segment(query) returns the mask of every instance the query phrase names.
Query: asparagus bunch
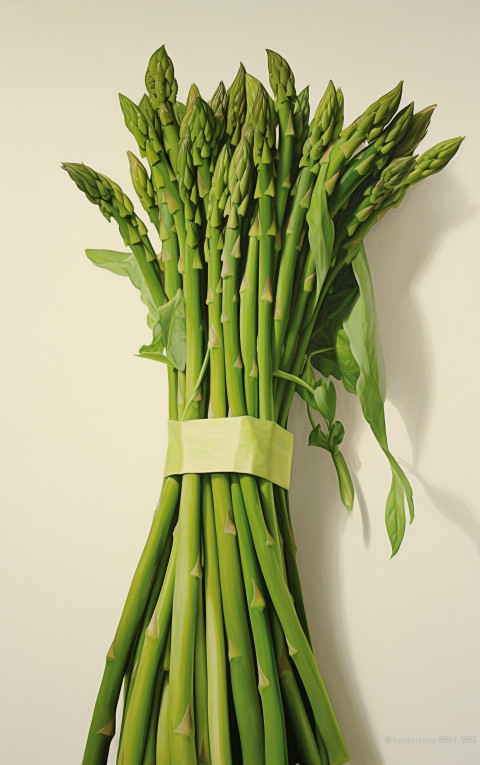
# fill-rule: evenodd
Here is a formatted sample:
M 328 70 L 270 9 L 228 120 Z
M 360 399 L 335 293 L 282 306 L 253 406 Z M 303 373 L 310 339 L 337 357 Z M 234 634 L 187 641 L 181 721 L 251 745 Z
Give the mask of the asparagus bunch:
M 415 112 L 412 103 L 399 110 L 402 83 L 380 98 L 345 128 L 343 93 L 330 82 L 309 124 L 308 87 L 297 94 L 292 69 L 278 53 L 267 51 L 272 98 L 262 84 L 241 66 L 228 91 L 222 81 L 208 102 L 192 84 L 185 104 L 179 103 L 173 64 L 163 46 L 151 56 L 145 78 L 147 92 L 137 104 L 121 94 L 120 103 L 126 125 L 135 139 L 140 157 L 128 151 L 133 186 L 160 242 L 155 244 L 129 198 L 108 178 L 83 164 L 65 163 L 63 169 L 107 218 L 116 222 L 129 253 L 87 250 L 94 263 L 129 277 L 147 305 L 153 341 L 140 349 L 140 355 L 168 365 L 170 420 L 250 416 L 286 425 L 295 390 L 304 398 L 312 426 L 309 442 L 330 452 L 344 505 L 353 508 L 353 485 L 340 448 L 345 428 L 336 418 L 335 377 L 360 398 L 362 409 L 391 465 L 392 485 L 386 504 L 386 522 L 393 555 L 398 551 L 405 529 L 405 500 L 413 520 L 411 485 L 388 448 L 375 340 L 374 302 L 363 240 L 368 231 L 388 210 L 399 205 L 411 186 L 443 168 L 456 153 L 462 138 L 443 141 L 417 157 L 413 154 L 426 132 L 434 107 Z M 105 765 L 115 728 L 117 703 L 124 685 L 124 707 L 117 760 L 120 765 L 294 765 L 340 765 L 350 758 L 313 654 L 297 568 L 287 491 L 251 474 L 214 472 L 166 477 L 147 543 L 140 559 L 106 663 L 83 758 L 83 765 Z

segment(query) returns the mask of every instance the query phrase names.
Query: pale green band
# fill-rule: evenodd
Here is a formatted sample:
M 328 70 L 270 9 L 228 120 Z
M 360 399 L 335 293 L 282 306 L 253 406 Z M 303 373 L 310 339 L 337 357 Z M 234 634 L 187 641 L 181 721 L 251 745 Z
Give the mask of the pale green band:
M 181 421 L 168 420 L 168 445 L 165 468 L 165 476 L 189 473 L 209 473 L 230 472 L 251 474 L 268 480 L 286 489 L 289 489 L 293 448 L 293 435 L 274 422 L 248 416 Z

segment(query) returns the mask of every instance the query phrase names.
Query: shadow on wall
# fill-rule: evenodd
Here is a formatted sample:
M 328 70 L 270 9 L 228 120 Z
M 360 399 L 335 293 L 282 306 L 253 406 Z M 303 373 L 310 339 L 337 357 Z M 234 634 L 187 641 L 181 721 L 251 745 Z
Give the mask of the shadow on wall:
M 435 257 L 438 241 L 471 216 L 460 190 L 452 185 L 451 174 L 447 171 L 427 182 L 422 189 L 413 189 L 400 208 L 389 213 L 367 239 L 366 248 L 372 269 L 378 313 L 381 317 L 380 331 L 384 346 L 388 397 L 403 417 L 412 446 L 412 475 L 417 478 L 440 512 L 466 532 L 480 549 L 480 527 L 472 510 L 455 497 L 429 485 L 426 479 L 418 475 L 417 465 L 423 449 L 423 435 L 428 425 L 430 392 L 434 383 L 431 376 L 432 360 L 428 329 L 414 293 L 415 283 Z M 373 736 L 368 714 L 349 655 L 345 632 L 344 603 L 339 572 L 339 551 L 348 517 L 341 507 L 336 479 L 327 456 L 322 461 L 318 450 L 307 447 L 309 427 L 303 403 L 296 396 L 289 424 L 296 437 L 291 494 L 292 519 L 297 535 L 300 576 L 304 584 L 307 613 L 314 637 L 314 649 L 342 729 L 349 746 L 353 765 L 385 765 Z M 342 416 L 348 424 L 349 439 L 345 443 L 344 452 L 355 482 L 356 502 L 354 510 L 361 513 L 364 545 L 368 548 L 370 541 L 370 526 L 368 510 L 354 476 L 361 463 L 352 445 L 356 425 L 362 416 L 357 399 L 345 392 L 342 398 Z M 302 559 L 308 562 L 308 571 L 302 571 Z M 315 583 L 313 588 L 307 585 L 308 578 Z

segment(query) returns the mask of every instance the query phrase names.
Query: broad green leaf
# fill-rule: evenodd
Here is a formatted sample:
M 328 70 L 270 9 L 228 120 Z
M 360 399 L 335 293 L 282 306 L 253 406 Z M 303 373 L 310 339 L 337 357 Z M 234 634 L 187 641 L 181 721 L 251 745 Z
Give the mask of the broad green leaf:
M 310 248 L 315 261 L 316 275 L 316 292 L 317 300 L 330 266 L 332 256 L 335 231 L 334 224 L 328 209 L 328 201 L 323 178 L 319 176 L 314 186 L 310 202 L 310 206 L 306 216 Z
M 141 299 L 148 308 L 147 321 L 148 326 L 153 329 L 158 320 L 158 309 L 146 284 L 139 265 L 133 253 L 129 252 L 120 252 L 111 250 L 97 249 L 86 249 L 87 256 L 95 265 L 108 270 L 116 274 L 128 277 L 135 288 L 140 291 Z
M 316 380 L 311 363 L 308 360 L 302 373 L 301 378 L 314 391 L 312 392 L 304 386 L 297 383 L 296 391 L 305 402 L 312 408 L 319 412 L 327 422 L 329 426 L 333 423 L 335 415 L 336 403 L 336 391 L 332 381 L 323 377 L 319 380 Z
M 333 382 L 329 379 L 322 378 L 317 383 L 314 390 L 315 407 L 322 415 L 329 424 L 333 423 L 335 417 L 336 401 L 336 391 Z
M 327 435 L 323 432 L 320 425 L 318 425 L 310 432 L 308 444 L 310 446 L 315 446 L 326 449 L 328 452 L 330 449 Z
M 344 323 L 344 329 L 349 342 L 352 354 L 359 367 L 359 373 L 356 388 L 365 416 L 381 446 L 387 448 L 386 434 L 383 403 L 385 396 L 384 382 L 380 377 L 378 359 L 380 354 L 376 326 L 376 313 L 370 272 L 364 248 L 361 248 L 352 265 L 359 288 L 359 296 L 348 317 Z
M 376 330 L 375 308 L 371 278 L 365 251 L 363 244 L 352 264 L 359 289 L 359 296 L 349 316 L 344 322 L 345 334 L 349 344 L 350 352 L 358 366 L 358 375 L 356 381 L 356 392 L 359 397 L 363 413 L 373 432 L 389 461 L 392 472 L 392 483 L 386 506 L 386 524 L 392 548 L 392 557 L 398 551 L 405 532 L 405 497 L 409 509 L 411 522 L 414 516 L 413 497 L 411 487 L 405 475 L 389 450 L 385 424 L 384 405 L 385 392 L 383 377 L 379 370 L 379 354 Z M 355 376 L 353 364 L 347 360 L 347 375 L 348 385 L 352 386 Z M 341 348 L 343 359 L 347 357 L 346 343 Z
M 139 356 L 152 360 L 167 364 L 173 364 L 164 353 L 165 347 L 165 341 L 160 324 L 158 322 L 153 329 L 153 339 L 151 344 L 142 346 L 139 351 Z
M 139 352 L 140 356 L 151 359 L 170 363 L 180 371 L 184 371 L 186 362 L 186 332 L 185 301 L 183 292 L 179 289 L 174 297 L 158 310 L 158 319 L 153 331 L 153 342 L 148 346 L 142 346 Z
M 347 391 L 355 394 L 358 379 L 360 373 L 360 369 L 352 353 L 348 336 L 343 328 L 337 332 L 335 350 L 342 382 Z

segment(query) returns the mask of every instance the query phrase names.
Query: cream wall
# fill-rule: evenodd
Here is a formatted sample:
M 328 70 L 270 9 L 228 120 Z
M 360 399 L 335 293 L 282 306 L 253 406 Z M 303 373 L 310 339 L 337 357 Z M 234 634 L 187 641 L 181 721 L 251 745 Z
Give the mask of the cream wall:
M 404 78 L 404 98 L 421 106 L 439 103 L 425 146 L 459 133 L 468 137 L 449 169 L 413 190 L 401 209 L 386 217 L 367 239 L 388 378 L 388 426 L 393 449 L 410 471 L 418 514 L 396 559 L 391 560 L 382 516 L 389 472 L 351 396 L 341 395 L 341 416 L 347 428 L 346 449 L 359 497 L 351 516 L 341 507 L 327 454 L 305 447 L 308 429 L 301 405 L 295 406 L 291 422 L 296 440 L 292 503 L 301 574 L 317 655 L 355 765 L 469 765 L 480 762 L 479 475 L 479 194 L 478 3 L 250 2 L 17 2 L 1 2 L 2 109 L 1 237 L 2 379 L 2 604 L 0 712 L 2 762 L 8 765 L 61 765 L 79 763 L 103 662 L 148 528 L 161 482 L 167 419 L 166 375 L 162 366 L 133 357 L 148 336 L 143 307 L 127 283 L 92 267 L 83 254 L 85 247 L 120 247 L 119 234 L 83 199 L 60 168 L 60 161 L 85 161 L 130 189 L 125 151 L 133 147 L 118 106 L 117 91 L 139 98 L 148 55 L 165 42 L 174 61 L 183 97 L 192 79 L 209 96 L 221 77 L 230 82 L 241 58 L 250 72 L 267 81 L 265 47 L 276 49 L 288 58 L 300 86 L 309 83 L 315 105 L 330 77 L 345 90 L 347 118 L 352 119 L 371 101 Z M 477 736 L 477 743 L 440 743 L 440 736 Z M 417 743 L 408 739 L 435 739 L 435 743 Z

